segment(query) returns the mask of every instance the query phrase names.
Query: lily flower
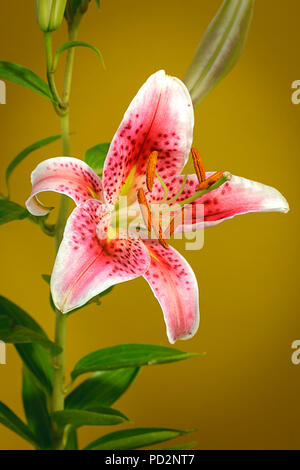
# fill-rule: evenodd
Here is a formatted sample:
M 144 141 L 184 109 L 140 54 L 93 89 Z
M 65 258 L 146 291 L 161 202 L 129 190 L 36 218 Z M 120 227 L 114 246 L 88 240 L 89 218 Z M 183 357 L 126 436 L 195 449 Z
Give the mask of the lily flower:
M 204 205 L 204 226 L 214 225 L 238 214 L 269 211 L 287 212 L 289 208 L 286 200 L 276 189 L 232 175 L 227 172 L 205 173 L 203 164 L 197 150 L 193 148 L 192 152 L 196 175 L 180 175 L 188 159 L 192 143 L 194 120 L 193 108 L 190 96 L 184 84 L 176 78 L 166 75 L 164 71 L 159 71 L 148 78 L 131 103 L 112 141 L 104 166 L 102 179 L 83 161 L 69 157 L 60 157 L 49 159 L 39 164 L 32 174 L 32 192 L 26 204 L 29 211 L 35 215 L 45 215 L 50 211 L 37 198 L 38 194 L 45 191 L 53 191 L 70 196 L 76 205 L 67 222 L 63 239 L 58 252 L 51 278 L 51 291 L 55 305 L 61 312 L 66 313 L 83 305 L 95 296 L 115 284 L 143 276 L 150 286 L 162 308 L 170 343 L 192 337 L 198 329 L 199 319 L 198 286 L 194 272 L 188 263 L 165 239 L 166 232 L 152 207 L 162 201 L 174 209 L 174 216 L 168 229 L 170 233 L 198 229 L 201 222 L 195 210 L 199 204 Z M 154 229 L 157 239 L 141 237 L 138 232 L 134 235 L 126 230 L 117 234 L 112 221 L 119 210 L 121 196 L 126 196 L 130 207 L 138 206 L 145 223 L 146 233 Z M 184 206 L 191 212 L 188 223 L 177 221 L 177 215 Z

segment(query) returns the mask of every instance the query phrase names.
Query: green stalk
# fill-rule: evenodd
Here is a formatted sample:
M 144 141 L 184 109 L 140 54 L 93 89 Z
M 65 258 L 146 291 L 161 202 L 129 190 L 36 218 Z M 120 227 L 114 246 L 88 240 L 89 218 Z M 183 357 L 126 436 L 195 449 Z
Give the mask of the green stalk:
M 67 54 L 64 81 L 63 96 L 62 101 L 58 94 L 55 83 L 53 71 L 52 40 L 52 33 L 45 33 L 44 35 L 47 66 L 47 74 L 49 86 L 55 100 L 54 107 L 56 112 L 60 117 L 62 140 L 62 153 L 65 157 L 70 155 L 69 129 L 69 102 L 71 87 L 74 58 L 74 48 L 70 49 Z M 56 309 L 55 342 L 63 351 L 55 357 L 54 364 L 54 375 L 53 390 L 51 404 L 51 412 L 64 410 L 65 367 L 66 316 Z M 69 198 L 63 195 L 61 201 L 54 235 L 55 243 L 55 254 L 58 251 L 62 238 L 69 211 Z M 64 431 L 58 429 L 54 422 L 53 427 L 53 445 L 54 449 L 63 449 Z M 74 40 L 76 39 L 81 18 L 81 16 L 76 18 L 73 25 L 69 26 L 69 40 Z

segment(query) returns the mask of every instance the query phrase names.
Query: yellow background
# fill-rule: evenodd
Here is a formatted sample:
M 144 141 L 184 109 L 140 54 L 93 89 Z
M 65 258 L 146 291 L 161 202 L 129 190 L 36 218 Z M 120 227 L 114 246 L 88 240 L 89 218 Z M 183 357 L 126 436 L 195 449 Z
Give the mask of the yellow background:
M 144 368 L 134 385 L 115 406 L 125 412 L 137 426 L 162 426 L 186 429 L 197 428 L 198 449 L 300 448 L 300 367 L 291 363 L 291 343 L 300 337 L 299 306 L 299 163 L 300 107 L 291 103 L 291 82 L 300 78 L 299 35 L 300 4 L 298 0 L 258 0 L 246 47 L 236 67 L 196 110 L 194 141 L 204 158 L 208 170 L 222 169 L 277 187 L 288 199 L 291 209 L 289 214 L 255 214 L 239 217 L 206 231 L 204 248 L 200 252 L 190 251 L 184 253 L 197 275 L 200 291 L 201 323 L 195 339 L 175 345 L 186 351 L 207 351 L 207 356 L 175 364 Z M 71 154 L 82 159 L 89 146 L 111 139 L 131 99 L 148 76 L 162 67 L 169 73 L 182 78 L 191 60 L 197 44 L 220 4 L 221 0 L 113 0 L 103 0 L 100 13 L 93 2 L 82 24 L 79 39 L 95 44 L 103 53 L 108 70 L 104 72 L 96 55 L 88 49 L 77 49 L 71 107 Z M 146 282 L 142 278 L 116 287 L 113 293 L 105 298 L 101 307 L 91 306 L 69 318 L 67 337 L 67 372 L 81 356 L 96 349 L 120 343 L 137 342 L 168 345 L 161 311 Z M 55 317 L 48 306 L 48 287 L 41 278 L 41 273 L 50 273 L 53 261 L 53 242 L 28 221 L 20 221 L 1 226 L 1 293 L 14 301 L 35 317 L 52 337 Z M 7 82 L 7 104 L 0 106 L 1 191 L 4 191 L 4 171 L 10 160 L 22 149 L 36 140 L 59 132 L 59 122 L 47 100 L 19 86 Z M 44 77 L 43 37 L 37 26 L 33 0 L 1 2 L 0 25 L 0 59 L 23 64 Z M 21 399 L 21 362 L 12 346 L 7 347 L 7 365 L 0 365 L 0 398 L 23 418 Z M 31 154 L 18 168 L 12 178 L 14 200 L 23 204 L 30 191 L 30 173 L 37 163 L 48 157 L 60 155 L 60 142 Z M 29 445 L 1 426 L 0 449 L 28 449 Z M 103 430 L 98 428 L 84 428 L 79 432 L 82 445 L 100 436 Z M 66 39 L 65 24 L 55 36 L 56 47 Z M 48 200 L 59 200 L 52 194 Z

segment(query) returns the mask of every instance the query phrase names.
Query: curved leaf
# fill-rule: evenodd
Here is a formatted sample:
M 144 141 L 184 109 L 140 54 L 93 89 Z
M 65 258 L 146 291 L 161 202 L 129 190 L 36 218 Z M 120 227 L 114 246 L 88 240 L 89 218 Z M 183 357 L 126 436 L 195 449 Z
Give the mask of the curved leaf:
M 66 397 L 65 406 L 66 408 L 79 409 L 85 409 L 95 405 L 110 406 L 121 396 L 122 396 L 131 384 L 138 374 L 139 368 L 128 368 L 124 369 L 118 369 L 94 373 L 94 375 L 83 382 L 77 387 Z
M 23 150 L 11 161 L 6 170 L 6 174 L 5 175 L 7 188 L 9 191 L 9 179 L 13 171 L 26 157 L 28 155 L 32 152 L 57 140 L 62 137 L 60 136 L 62 135 L 55 135 L 43 139 L 36 142 L 30 145 Z
M 59 58 L 62 52 L 74 47 L 86 47 L 92 50 L 97 54 L 101 61 L 103 67 L 105 70 L 105 66 L 103 58 L 101 53 L 99 49 L 96 47 L 88 43 L 80 41 L 68 41 L 64 43 L 63 43 L 58 49 L 55 55 L 53 67 L 53 70 L 56 71 L 58 64 Z
M 153 365 L 173 362 L 200 355 L 196 353 L 189 353 L 167 347 L 143 344 L 125 344 L 106 348 L 92 352 L 78 361 L 71 374 L 73 379 L 84 373 L 88 372 L 104 370 L 117 369 L 128 367 L 137 367 L 145 365 Z
M 38 442 L 40 447 L 44 449 L 51 449 L 51 421 L 47 409 L 47 397 L 36 384 L 30 372 L 23 367 L 22 395 L 25 414 L 30 429 Z
M 233 67 L 239 58 L 244 46 L 253 12 L 254 0 L 225 0 L 202 38 L 196 51 L 192 62 L 186 74 L 184 80 L 191 95 L 194 106 L 202 101 L 206 96 Z
M 0 199 L 0 225 L 16 220 L 21 220 L 26 218 L 29 216 L 29 212 L 25 208 L 14 202 L 6 199 Z
M 101 175 L 105 160 L 106 157 L 109 149 L 110 143 L 101 143 L 92 147 L 86 151 L 84 160 L 97 174 Z
M 15 347 L 22 360 L 44 390 L 51 393 L 52 389 L 53 374 L 53 370 L 50 364 L 51 360 L 50 354 L 41 345 L 32 343 L 33 344 L 15 344 Z M 0 312 L 2 318 L 6 317 L 11 321 L 11 325 L 15 326 L 19 325 L 34 331 L 48 339 L 45 333 L 35 320 L 15 304 L 4 297 L 0 296 Z
M 77 434 L 77 430 L 71 426 L 68 426 L 68 428 L 66 428 L 67 437 L 66 442 L 64 449 L 65 450 L 78 450 L 78 443 Z
M 2 402 L 0 402 L 0 423 L 1 423 L 8 428 L 36 447 L 38 446 L 34 436 L 27 425 L 11 410 Z
M 19 344 L 33 343 L 37 343 L 49 350 L 50 354 L 54 356 L 61 352 L 61 348 L 59 347 L 44 335 L 25 327 L 21 325 L 14 325 L 9 328 L 0 328 L 0 340 L 2 340 L 6 343 Z M 1 311 L 0 313 L 0 319 L 1 317 Z
M 134 429 L 122 430 L 105 435 L 88 445 L 84 450 L 131 450 L 152 445 L 179 437 L 193 431 L 183 431 L 165 428 L 136 428 Z
M 40 77 L 33 72 L 27 68 L 17 64 L 5 61 L 0 61 L 0 78 L 6 80 L 11 81 L 22 86 L 31 90 L 42 96 L 54 101 L 49 87 L 47 83 L 43 81 Z
M 98 407 L 93 410 L 84 410 L 70 409 L 56 412 L 51 415 L 57 425 L 62 427 L 70 424 L 74 428 L 78 428 L 86 425 L 90 426 L 109 425 L 114 425 L 122 423 L 129 420 L 126 416 L 117 410 L 109 408 L 102 407 Z

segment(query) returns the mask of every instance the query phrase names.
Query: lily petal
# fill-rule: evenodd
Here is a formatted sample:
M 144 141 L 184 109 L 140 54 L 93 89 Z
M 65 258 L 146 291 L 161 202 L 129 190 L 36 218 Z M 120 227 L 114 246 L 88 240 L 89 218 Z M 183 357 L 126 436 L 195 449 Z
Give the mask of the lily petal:
M 149 269 L 144 275 L 152 290 L 155 296 L 158 300 L 162 308 L 167 329 L 167 335 L 170 343 L 174 343 L 177 339 L 190 339 L 196 332 L 199 325 L 199 312 L 198 289 L 197 281 L 194 272 L 187 262 L 174 248 L 170 247 L 167 250 L 156 241 L 144 240 L 145 244 L 149 250 L 151 257 L 151 264 Z
M 44 161 L 39 164 L 31 174 L 32 190 L 30 197 L 26 202 L 27 208 L 31 214 L 39 216 L 46 215 L 50 209 L 43 206 L 38 200 L 36 195 L 42 192 L 48 191 L 52 191 L 70 196 L 74 201 L 78 205 L 94 197 L 102 200 L 102 184 L 101 180 L 95 172 L 84 162 L 78 159 L 70 157 L 56 157 Z
M 162 177 L 166 178 L 181 172 L 187 160 L 191 145 L 194 122 L 193 108 L 190 96 L 184 84 L 176 78 L 166 75 L 164 71 L 160 71 L 150 76 L 131 103 L 125 114 L 120 126 L 113 139 L 104 165 L 103 178 L 106 199 L 109 204 L 115 204 L 127 179 L 130 189 L 128 196 L 130 204 L 136 197 L 136 191 L 139 186 L 146 190 L 145 179 L 147 160 L 152 151 L 158 151 L 157 169 Z
M 197 199 L 185 208 L 185 222 L 184 226 L 178 226 L 175 232 L 190 231 L 199 228 L 203 228 L 203 212 L 196 210 L 198 204 L 204 204 L 204 227 L 216 225 L 237 215 L 253 212 L 281 212 L 285 213 L 289 211 L 289 206 L 287 201 L 278 190 L 272 187 L 237 176 L 232 176 L 231 180 L 226 182 L 225 184 Z M 194 194 L 199 183 L 196 175 L 189 175 L 186 182 L 184 189 L 173 205 L 186 199 Z M 164 180 L 169 191 L 168 200 L 174 197 L 181 187 L 185 177 L 181 175 Z M 163 198 L 164 192 L 160 183 L 156 181 L 151 193 L 147 193 L 147 199 L 150 204 L 159 202 Z M 206 172 L 206 178 L 207 178 L 215 172 Z
M 107 235 L 111 220 L 111 214 L 106 205 L 92 198 L 73 210 L 68 220 L 62 241 L 56 259 L 51 279 L 51 291 L 55 305 L 61 312 L 65 313 L 83 305 L 93 297 L 115 284 L 130 280 L 142 275 L 147 271 L 150 264 L 150 258 L 148 250 L 140 240 L 134 239 L 109 239 Z

